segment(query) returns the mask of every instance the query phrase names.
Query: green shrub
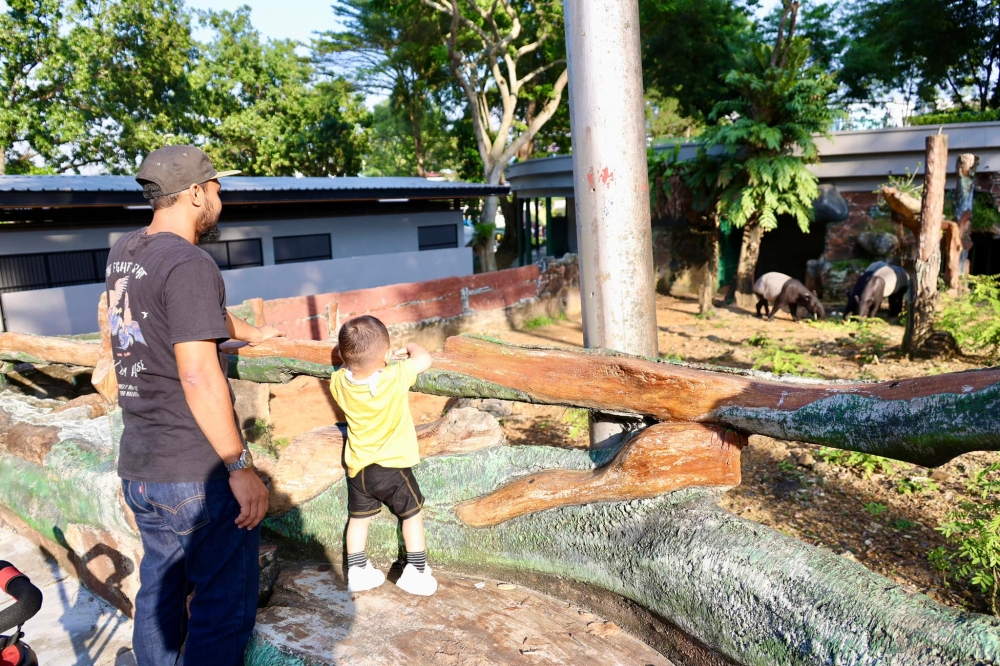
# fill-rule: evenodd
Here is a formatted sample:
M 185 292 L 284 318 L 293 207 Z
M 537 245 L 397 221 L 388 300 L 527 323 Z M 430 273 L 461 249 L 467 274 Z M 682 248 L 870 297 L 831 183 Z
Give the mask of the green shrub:
M 961 123 L 992 122 L 1000 119 L 1000 110 L 994 109 L 983 111 L 963 111 L 959 110 L 925 114 L 924 115 L 912 116 L 907 120 L 909 124 L 915 126 L 938 125 Z
M 974 192 L 973 208 L 971 219 L 971 225 L 974 230 L 987 231 L 1000 226 L 1000 214 L 991 194 L 987 192 Z
M 897 492 L 905 495 L 918 494 L 927 491 L 935 491 L 939 490 L 939 486 L 932 480 L 926 477 L 908 477 L 900 480 L 897 486 Z
M 753 364 L 752 368 L 756 370 L 767 370 L 779 375 L 790 374 L 813 377 L 818 377 L 813 361 L 802 353 L 795 345 L 781 345 L 760 334 L 755 334 L 746 342 L 749 346 L 758 348 L 758 350 L 751 353 Z
M 576 438 L 589 433 L 589 411 L 585 409 L 572 408 L 568 408 L 562 418 L 562 422 L 570 425 L 569 434 L 571 438 Z
M 863 505 L 863 510 L 875 517 L 887 511 L 888 511 L 888 506 L 880 503 L 874 502 L 870 502 Z
M 986 276 L 967 276 L 969 291 L 967 295 L 957 298 L 944 298 L 945 304 L 937 324 L 939 328 L 952 334 L 960 347 L 969 352 L 986 354 L 993 361 L 1000 355 L 1000 275 Z
M 827 463 L 855 469 L 861 472 L 864 477 L 867 477 L 878 470 L 887 475 L 892 475 L 895 471 L 896 465 L 895 461 L 876 455 L 854 451 L 846 451 L 823 446 L 817 454 Z
M 1000 463 L 994 463 L 977 473 L 968 486 L 968 490 L 975 496 L 975 500 L 959 502 L 957 509 L 949 513 L 946 521 L 936 529 L 948 540 L 948 548 L 940 547 L 929 552 L 928 557 L 932 564 L 943 573 L 946 582 L 949 573 L 979 588 L 985 596 L 993 615 L 999 615 L 997 603 L 1000 580 Z
M 893 523 L 894 528 L 899 531 L 904 531 L 913 528 L 915 524 L 911 521 L 906 519 L 898 519 Z

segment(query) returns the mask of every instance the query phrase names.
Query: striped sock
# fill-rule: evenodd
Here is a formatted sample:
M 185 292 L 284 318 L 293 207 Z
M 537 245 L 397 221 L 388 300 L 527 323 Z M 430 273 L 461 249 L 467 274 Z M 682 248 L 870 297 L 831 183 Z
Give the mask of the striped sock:
M 418 552 L 407 552 L 406 555 L 407 563 L 412 565 L 421 573 L 425 573 L 426 561 L 426 551 L 420 551 Z
M 368 561 L 365 550 L 358 553 L 348 553 L 347 560 L 348 568 L 355 567 L 365 567 Z

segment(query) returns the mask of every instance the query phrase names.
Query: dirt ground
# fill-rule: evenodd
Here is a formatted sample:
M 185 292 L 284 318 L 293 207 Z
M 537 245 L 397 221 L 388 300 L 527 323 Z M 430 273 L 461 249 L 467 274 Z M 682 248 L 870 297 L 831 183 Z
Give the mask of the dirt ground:
M 958 582 L 946 585 L 927 560 L 926 552 L 946 543 L 935 529 L 960 499 L 967 496 L 966 486 L 971 474 L 1000 458 L 996 453 L 967 454 L 934 471 L 903 463 L 867 474 L 835 460 L 826 462 L 820 447 L 753 436 L 742 457 L 743 484 L 724 495 L 720 506 L 738 515 L 859 562 L 878 573 L 951 606 L 983 612 L 987 609 L 982 597 Z M 904 329 L 897 322 L 875 321 L 862 325 L 834 321 L 794 323 L 786 311 L 779 314 L 772 323 L 735 308 L 719 308 L 711 318 L 698 317 L 696 300 L 657 296 L 657 317 L 660 356 L 691 362 L 804 374 L 829 379 L 894 379 L 966 370 L 983 366 L 977 359 L 959 358 L 910 361 L 898 353 Z M 582 414 L 562 408 L 516 404 L 502 422 L 510 441 L 585 446 L 587 433 Z M 560 321 L 536 321 L 530 330 L 482 332 L 510 342 L 581 347 L 582 323 L 572 318 Z

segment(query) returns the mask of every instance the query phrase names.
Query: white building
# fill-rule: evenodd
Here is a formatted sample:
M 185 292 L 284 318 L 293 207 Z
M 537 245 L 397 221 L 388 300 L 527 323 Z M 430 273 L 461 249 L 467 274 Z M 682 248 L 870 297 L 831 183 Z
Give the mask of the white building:
M 340 291 L 472 274 L 474 258 L 463 233 L 462 200 L 507 192 L 507 187 L 471 183 L 431 181 L 420 178 L 329 178 L 231 177 L 222 181 L 223 212 L 220 220 L 221 242 L 205 246 L 223 271 L 230 305 L 255 297 L 267 299 Z M 141 197 L 141 189 L 132 176 L 0 176 L 0 330 L 52 335 L 89 333 L 97 330 L 96 307 L 102 288 L 108 248 L 123 234 L 149 223 L 152 213 Z

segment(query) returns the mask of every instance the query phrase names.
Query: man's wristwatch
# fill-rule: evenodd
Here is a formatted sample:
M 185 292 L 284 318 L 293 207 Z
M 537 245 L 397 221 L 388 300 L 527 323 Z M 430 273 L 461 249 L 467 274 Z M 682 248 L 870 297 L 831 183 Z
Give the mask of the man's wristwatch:
M 253 467 L 253 458 L 248 448 L 244 448 L 238 460 L 232 463 L 225 464 L 226 469 L 230 472 L 234 472 L 240 470 Z

